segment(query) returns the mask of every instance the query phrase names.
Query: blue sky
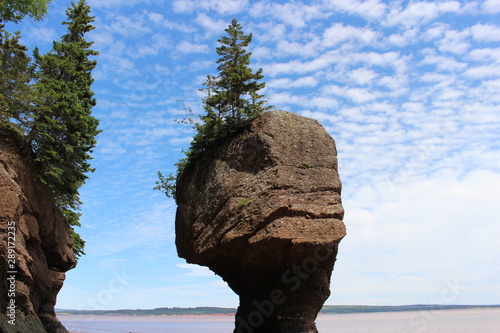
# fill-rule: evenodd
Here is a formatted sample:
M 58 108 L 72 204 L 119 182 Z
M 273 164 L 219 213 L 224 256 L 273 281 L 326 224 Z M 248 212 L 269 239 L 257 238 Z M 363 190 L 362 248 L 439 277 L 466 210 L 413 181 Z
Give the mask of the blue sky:
M 175 203 L 153 189 L 157 171 L 174 172 L 174 164 L 182 155 L 181 150 L 187 148 L 193 134 L 191 127 L 174 122 L 184 116 L 183 104 L 201 113 L 200 91 L 207 74 L 216 75 L 216 42 L 234 17 L 254 36 L 251 46 L 253 67 L 263 69 L 267 85 L 264 92 L 276 109 L 286 110 L 319 120 L 337 142 L 347 235 L 342 242 L 332 279 L 332 294 L 326 304 L 498 304 L 500 297 L 500 247 L 498 241 L 500 224 L 500 1 L 445 1 L 315 0 L 311 1 L 243 0 L 90 0 L 97 29 L 88 35 L 99 54 L 93 89 L 99 102 L 93 112 L 100 120 L 102 129 L 92 163 L 96 171 L 80 191 L 83 202 L 81 235 L 87 241 L 86 254 L 75 269 L 69 272 L 57 303 L 58 308 L 102 309 L 204 306 L 238 306 L 238 298 L 219 277 L 204 268 L 187 264 L 176 256 L 174 228 Z M 28 19 L 9 30 L 21 29 L 25 45 L 46 50 L 64 33 L 64 11 L 71 1 L 52 0 L 46 20 L 35 23 Z

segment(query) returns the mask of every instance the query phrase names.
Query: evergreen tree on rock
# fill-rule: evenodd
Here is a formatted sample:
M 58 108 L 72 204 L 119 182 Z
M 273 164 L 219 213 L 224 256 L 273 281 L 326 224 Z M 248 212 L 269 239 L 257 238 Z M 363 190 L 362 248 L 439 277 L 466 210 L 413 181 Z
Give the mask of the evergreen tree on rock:
M 222 45 L 216 48 L 216 52 L 220 57 L 217 61 L 219 73 L 216 77 L 209 75 L 205 83 L 207 95 L 203 100 L 206 115 L 201 117 L 202 123 L 197 126 L 198 134 L 193 141 L 191 150 L 195 152 L 208 146 L 222 138 L 230 136 L 241 130 L 244 126 L 264 112 L 273 107 L 266 105 L 267 101 L 263 99 L 264 95 L 259 94 L 259 90 L 265 88 L 265 82 L 258 82 L 263 78 L 262 69 L 258 69 L 255 73 L 250 67 L 250 58 L 252 53 L 246 50 L 252 40 L 252 34 L 245 35 L 240 24 L 234 18 L 226 30 L 227 36 L 223 36 L 217 41 Z
M 91 153 L 96 144 L 96 136 L 99 132 L 97 119 L 91 115 L 91 108 L 97 104 L 91 86 L 93 82 L 91 71 L 96 67 L 96 61 L 89 58 L 99 54 L 90 48 L 92 44 L 85 39 L 85 34 L 94 29 L 92 23 L 94 17 L 90 16 L 90 9 L 85 0 L 79 0 L 77 4 L 73 3 L 66 11 L 67 21 L 62 23 L 68 26 L 67 33 L 58 41 L 53 43 L 53 49 L 42 56 L 35 48 L 34 57 L 39 69 L 36 90 L 37 98 L 34 125 L 28 136 L 28 142 L 31 142 L 35 162 L 39 171 L 41 180 L 51 188 L 57 205 L 62 209 L 70 226 L 79 226 L 79 211 L 80 202 L 78 190 L 87 178 L 86 173 L 93 170 L 88 162 Z M 84 241 L 72 229 L 75 253 L 77 257 L 83 254 Z
M 250 66 L 251 53 L 246 50 L 252 40 L 252 34 L 245 35 L 240 24 L 234 18 L 226 30 L 227 36 L 223 36 L 217 41 L 222 45 L 215 49 L 220 58 L 216 62 L 218 66 L 218 76 L 207 75 L 206 88 L 201 90 L 206 92 L 206 96 L 202 101 L 206 114 L 200 117 L 202 122 L 196 123 L 190 118 L 188 122 L 193 123 L 196 133 L 184 158 L 177 163 L 177 174 L 165 175 L 159 171 L 155 189 L 165 193 L 167 197 L 176 199 L 176 179 L 196 156 L 208 150 L 222 141 L 241 132 L 250 122 L 266 111 L 272 109 L 259 91 L 265 87 L 265 82 L 258 82 L 263 78 L 262 69 L 259 69 L 254 73 Z

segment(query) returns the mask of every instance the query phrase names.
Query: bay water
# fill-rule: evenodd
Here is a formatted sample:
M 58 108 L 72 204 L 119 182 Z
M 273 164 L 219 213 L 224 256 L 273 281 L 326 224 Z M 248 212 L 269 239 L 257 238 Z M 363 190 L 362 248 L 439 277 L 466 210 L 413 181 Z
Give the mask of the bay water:
M 344 314 L 329 314 L 319 315 L 316 321 L 317 326 L 320 333 L 500 333 L 500 309 L 484 309 L 448 310 L 420 311 Z M 234 328 L 234 316 L 96 316 L 74 315 L 57 315 L 66 328 L 72 333 L 211 333 L 232 333 Z

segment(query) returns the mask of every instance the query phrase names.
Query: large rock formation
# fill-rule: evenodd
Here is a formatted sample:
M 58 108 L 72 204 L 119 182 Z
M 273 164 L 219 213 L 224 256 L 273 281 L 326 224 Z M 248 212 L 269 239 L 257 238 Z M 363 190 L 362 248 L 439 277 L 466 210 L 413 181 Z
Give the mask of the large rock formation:
M 240 304 L 236 317 L 236 333 L 263 332 L 268 333 L 317 332 L 314 321 L 325 300 L 330 294 L 330 279 L 337 253 L 338 244 L 346 232 L 342 219 L 344 213 L 340 198 L 341 184 L 337 170 L 335 142 L 317 121 L 288 112 L 274 111 L 264 114 L 252 123 L 248 130 L 198 158 L 178 179 L 177 188 L 176 243 L 179 255 L 191 263 L 207 266 L 223 278 L 240 297 Z
M 57 295 L 63 284 L 66 272 L 77 264 L 71 247 L 72 243 L 63 214 L 52 202 L 48 188 L 36 180 L 36 174 L 33 165 L 19 149 L 14 137 L 0 134 L 0 288 L 0 331 L 10 333 L 66 333 L 67 331 L 57 319 L 54 310 Z M 15 242 L 13 238 L 15 231 Z

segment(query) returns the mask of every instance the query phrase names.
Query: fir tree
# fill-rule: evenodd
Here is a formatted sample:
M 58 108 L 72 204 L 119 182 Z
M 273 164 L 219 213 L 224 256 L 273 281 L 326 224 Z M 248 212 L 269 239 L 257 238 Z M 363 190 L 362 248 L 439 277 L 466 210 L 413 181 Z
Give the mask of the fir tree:
M 252 40 L 252 34 L 245 35 L 240 24 L 234 18 L 226 30 L 227 36 L 223 36 L 217 41 L 222 45 L 215 49 L 220 58 L 215 62 L 219 65 L 217 69 L 219 73 L 216 77 L 209 75 L 205 83 L 207 96 L 203 101 L 206 114 L 201 117 L 202 122 L 196 125 L 197 134 L 194 138 L 190 148 L 192 154 L 204 150 L 220 140 L 237 133 L 251 121 L 273 106 L 268 106 L 259 91 L 265 87 L 265 82 L 258 82 L 263 79 L 262 69 L 258 69 L 255 73 L 250 67 L 250 58 L 252 53 L 246 50 Z
M 96 103 L 91 87 L 93 80 L 91 72 L 96 67 L 96 61 L 89 58 L 99 54 L 90 48 L 92 43 L 85 40 L 85 34 L 94 29 L 90 8 L 84 0 L 79 0 L 78 4 L 74 4 L 66 11 L 67 21 L 62 23 L 68 26 L 67 33 L 57 42 L 53 42 L 53 49 L 42 56 L 35 48 L 34 57 L 39 69 L 37 82 L 35 86 L 38 99 L 36 105 L 34 125 L 28 137 L 34 153 L 34 160 L 39 171 L 41 180 L 51 188 L 56 203 L 65 214 L 69 226 L 79 226 L 79 211 L 80 202 L 78 190 L 87 178 L 86 173 L 93 170 L 89 164 L 90 154 L 96 143 L 98 120 L 91 115 L 91 109 Z M 70 228 L 75 242 L 74 250 L 77 257 L 83 254 L 84 242 L 75 231 Z
M 203 153 L 224 140 L 239 133 L 253 120 L 273 106 L 266 105 L 267 101 L 263 99 L 264 95 L 259 94 L 259 91 L 265 87 L 265 82 L 258 82 L 263 79 L 262 69 L 259 69 L 254 73 L 250 66 L 251 53 L 246 50 L 252 40 L 252 34 L 245 35 L 240 24 L 234 18 L 226 30 L 227 36 L 222 36 L 218 41 L 221 45 L 215 49 L 220 58 L 216 62 L 218 66 L 218 76 L 207 75 L 206 88 L 200 89 L 208 94 L 202 101 L 206 114 L 200 117 L 202 122 L 194 122 L 190 116 L 188 121 L 194 124 L 196 133 L 186 154 L 186 158 L 181 159 L 177 164 L 177 176 L 171 174 L 167 176 L 158 171 L 159 179 L 155 188 L 161 191 L 171 198 L 175 199 L 176 191 L 176 180 L 179 175 L 199 154 Z
M 235 121 L 245 118 L 253 118 L 257 116 L 265 110 L 264 106 L 263 95 L 258 95 L 258 91 L 265 87 L 265 82 L 257 82 L 263 78 L 262 69 L 257 70 L 255 74 L 250 67 L 250 59 L 251 53 L 246 50 L 252 40 L 252 34 L 246 35 L 242 32 L 242 27 L 235 18 L 230 25 L 225 31 L 229 34 L 222 37 L 217 41 L 222 45 L 216 48 L 216 52 L 221 58 L 217 60 L 219 75 L 218 77 L 210 77 L 206 84 L 208 90 L 213 92 L 205 101 L 206 106 L 217 110 L 221 117 L 226 118 L 227 121 Z
M 23 133 L 30 124 L 32 113 L 33 101 L 33 90 L 31 84 L 34 77 L 34 73 L 35 67 L 31 59 L 26 53 L 27 49 L 25 46 L 20 44 L 20 33 L 10 34 L 3 29 L 4 25 L 0 23 L 0 125 L 14 127 Z

